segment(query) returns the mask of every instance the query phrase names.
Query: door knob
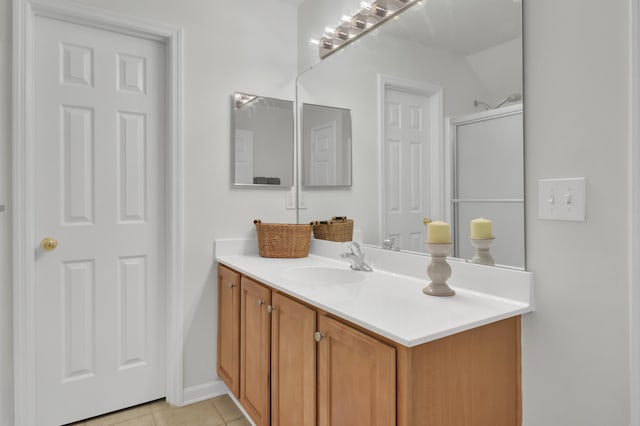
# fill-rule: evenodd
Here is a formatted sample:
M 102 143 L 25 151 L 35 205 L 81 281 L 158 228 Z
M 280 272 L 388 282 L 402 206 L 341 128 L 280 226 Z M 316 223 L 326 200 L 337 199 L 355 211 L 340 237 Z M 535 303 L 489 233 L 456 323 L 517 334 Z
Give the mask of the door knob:
M 58 242 L 57 240 L 51 237 L 45 237 L 40 243 L 40 247 L 45 251 L 51 251 L 57 248 Z

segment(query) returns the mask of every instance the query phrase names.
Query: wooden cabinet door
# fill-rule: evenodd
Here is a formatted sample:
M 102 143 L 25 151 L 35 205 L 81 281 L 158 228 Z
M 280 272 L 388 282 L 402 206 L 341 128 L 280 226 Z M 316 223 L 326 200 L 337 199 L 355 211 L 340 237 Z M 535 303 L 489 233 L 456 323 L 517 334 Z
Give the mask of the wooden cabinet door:
M 272 296 L 272 336 L 271 341 L 272 407 L 272 426 L 314 426 L 316 419 L 316 361 L 314 334 L 316 330 L 316 315 L 315 311 L 283 295 L 275 293 Z
M 257 426 L 270 425 L 270 315 L 266 308 L 271 304 L 271 290 L 243 276 L 241 280 L 241 341 L 240 374 L 240 401 Z
M 237 398 L 239 397 L 240 381 L 239 383 L 240 370 L 240 274 L 222 265 L 218 265 L 218 324 L 217 347 L 217 373 Z
M 387 426 L 396 424 L 396 372 L 395 349 L 350 327 L 323 315 L 318 316 L 318 330 L 323 336 L 317 346 L 318 414 L 318 426 Z

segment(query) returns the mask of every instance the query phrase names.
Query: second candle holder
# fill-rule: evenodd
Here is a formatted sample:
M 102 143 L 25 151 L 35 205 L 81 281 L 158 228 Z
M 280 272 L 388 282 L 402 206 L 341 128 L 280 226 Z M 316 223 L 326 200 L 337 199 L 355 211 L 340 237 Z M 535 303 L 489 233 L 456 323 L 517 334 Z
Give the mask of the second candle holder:
M 494 266 L 495 264 L 494 260 L 490 252 L 490 248 L 496 238 L 485 238 L 481 239 L 477 238 L 470 238 L 471 243 L 475 249 L 475 254 L 471 261 L 473 263 Z
M 455 291 L 450 288 L 445 281 L 451 276 L 451 268 L 446 259 L 450 252 L 453 244 L 451 243 L 427 243 L 426 244 L 427 251 L 432 255 L 431 262 L 427 269 L 427 273 L 431 279 L 431 283 L 423 289 L 423 293 L 433 296 L 451 296 L 455 295 Z

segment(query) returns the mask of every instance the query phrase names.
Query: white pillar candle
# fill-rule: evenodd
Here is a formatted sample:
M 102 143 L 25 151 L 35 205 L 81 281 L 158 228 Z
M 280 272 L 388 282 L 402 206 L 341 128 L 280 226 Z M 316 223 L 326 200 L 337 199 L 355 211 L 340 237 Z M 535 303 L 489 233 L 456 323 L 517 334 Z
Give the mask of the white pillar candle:
M 476 239 L 489 239 L 493 238 L 492 231 L 492 221 L 488 219 L 482 218 L 478 218 L 471 220 L 470 225 L 471 230 L 470 237 Z
M 450 230 L 450 226 L 448 223 L 440 221 L 434 221 L 427 224 L 427 243 L 451 243 Z

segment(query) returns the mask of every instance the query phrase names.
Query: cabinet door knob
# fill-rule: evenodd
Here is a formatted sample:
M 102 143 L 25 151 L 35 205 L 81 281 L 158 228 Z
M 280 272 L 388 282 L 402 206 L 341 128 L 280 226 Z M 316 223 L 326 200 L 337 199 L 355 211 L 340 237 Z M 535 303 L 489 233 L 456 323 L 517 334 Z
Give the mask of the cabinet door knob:
M 267 311 L 270 313 L 271 313 L 276 310 L 276 307 L 272 305 L 268 305 L 267 307 Z
M 258 299 L 257 304 L 258 307 L 260 307 L 265 303 L 262 299 Z
M 228 286 L 229 288 L 233 288 L 237 286 L 233 283 L 229 283 Z
M 315 332 L 314 337 L 314 338 L 316 342 L 320 342 L 325 336 L 323 333 L 319 332 Z

